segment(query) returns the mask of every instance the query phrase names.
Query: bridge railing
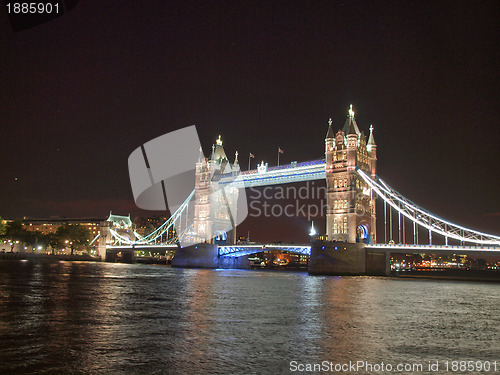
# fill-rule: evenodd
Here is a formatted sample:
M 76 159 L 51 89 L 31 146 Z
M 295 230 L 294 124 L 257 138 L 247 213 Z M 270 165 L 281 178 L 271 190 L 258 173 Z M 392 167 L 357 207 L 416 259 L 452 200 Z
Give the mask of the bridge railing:
M 369 248 L 392 248 L 405 249 L 403 248 L 412 249 L 419 248 L 426 249 L 435 249 L 440 248 L 452 250 L 491 250 L 500 251 L 500 246 L 477 246 L 455 245 L 442 245 L 420 244 L 370 244 L 366 246 Z

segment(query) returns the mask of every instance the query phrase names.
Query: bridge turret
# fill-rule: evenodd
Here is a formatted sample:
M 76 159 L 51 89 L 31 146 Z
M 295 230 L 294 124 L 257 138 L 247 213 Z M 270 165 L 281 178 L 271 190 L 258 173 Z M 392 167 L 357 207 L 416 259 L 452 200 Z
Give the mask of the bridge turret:
M 332 127 L 332 120 L 330 117 L 328 123 L 329 124 L 327 134 L 325 139 L 333 139 L 334 137 L 334 135 Z
M 196 171 L 197 173 L 200 172 L 204 161 L 206 165 L 206 160 L 203 154 L 203 151 L 201 147 L 200 146 L 198 160 L 196 164 Z
M 343 128 L 342 127 L 342 132 L 346 135 L 350 133 L 351 131 L 351 126 L 353 129 L 354 134 L 359 135 L 360 133 L 359 129 L 354 116 L 354 113 L 352 104 L 351 104 L 349 109 L 347 118 Z
M 370 159 L 371 175 L 372 178 L 375 178 L 376 174 L 377 149 L 377 146 L 374 140 L 373 131 L 373 125 L 370 125 L 370 134 L 367 146 L 367 151 Z
M 232 171 L 235 172 L 239 172 L 240 170 L 239 162 L 238 160 L 238 156 L 239 154 L 237 150 L 235 153 L 235 159 L 232 167 Z
M 201 146 L 199 149 L 199 154 L 197 163 L 201 163 L 204 158 L 204 156 L 203 151 Z
M 356 166 L 356 156 L 358 145 L 358 140 L 359 130 L 354 119 L 354 112 L 351 104 L 348 117 L 349 126 L 347 136 L 347 162 L 348 170 L 353 170 Z
M 329 170 L 333 168 L 334 155 L 336 152 L 336 148 L 333 130 L 332 129 L 332 122 L 331 117 L 328 122 L 329 126 L 328 127 L 328 131 L 325 140 L 325 155 L 326 169 Z

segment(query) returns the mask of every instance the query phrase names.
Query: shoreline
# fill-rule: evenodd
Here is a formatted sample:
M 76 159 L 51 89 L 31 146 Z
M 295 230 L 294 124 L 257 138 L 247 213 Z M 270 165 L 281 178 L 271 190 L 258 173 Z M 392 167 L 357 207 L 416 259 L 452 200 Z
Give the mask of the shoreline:
M 461 281 L 468 281 L 491 282 L 500 283 L 500 271 L 463 271 L 451 270 L 449 271 L 418 271 L 392 272 L 385 277 L 396 279 L 417 279 L 438 280 Z M 78 261 L 101 262 L 101 257 L 91 256 L 87 254 L 83 255 L 63 255 L 41 254 L 19 253 L 0 253 L 0 261 L 19 261 L 19 260 L 48 262 L 67 261 Z M 264 267 L 262 268 L 252 267 L 246 269 L 249 270 L 275 272 L 292 271 L 307 272 L 307 268 L 297 267 Z M 152 264 L 170 267 L 170 264 L 150 262 L 138 262 L 134 264 Z M 340 275 L 330 275 L 333 276 L 342 276 Z
M 44 261 L 99 261 L 102 259 L 98 256 L 96 257 L 87 254 L 83 255 L 57 255 L 47 254 L 25 253 L 0 253 L 0 261 L 5 260 L 21 260 Z
M 453 280 L 476 281 L 500 282 L 500 271 L 455 271 L 437 271 L 397 272 L 393 272 L 387 277 L 391 277 L 401 279 L 418 279 L 441 280 Z

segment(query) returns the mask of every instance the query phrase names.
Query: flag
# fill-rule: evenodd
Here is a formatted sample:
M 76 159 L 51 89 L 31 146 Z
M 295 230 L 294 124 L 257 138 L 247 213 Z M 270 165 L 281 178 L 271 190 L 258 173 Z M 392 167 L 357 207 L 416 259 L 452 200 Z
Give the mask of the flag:
M 254 154 L 250 153 L 249 156 L 251 158 L 255 158 Z
M 282 154 L 285 152 L 279 147 L 278 148 L 278 152 Z

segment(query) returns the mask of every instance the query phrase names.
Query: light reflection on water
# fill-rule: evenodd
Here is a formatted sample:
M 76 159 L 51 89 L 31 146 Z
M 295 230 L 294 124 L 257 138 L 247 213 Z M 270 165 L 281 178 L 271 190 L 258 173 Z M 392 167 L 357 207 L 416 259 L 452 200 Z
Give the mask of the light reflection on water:
M 374 363 L 426 363 L 430 360 L 500 360 L 500 297 L 497 284 L 446 281 L 404 280 L 369 277 L 311 277 L 304 273 L 233 270 L 207 270 L 175 269 L 159 266 L 72 262 L 44 263 L 5 261 L 0 263 L 0 373 L 169 374 L 190 374 L 289 373 L 291 359 L 307 364 L 326 360 L 338 363 L 362 360 Z

